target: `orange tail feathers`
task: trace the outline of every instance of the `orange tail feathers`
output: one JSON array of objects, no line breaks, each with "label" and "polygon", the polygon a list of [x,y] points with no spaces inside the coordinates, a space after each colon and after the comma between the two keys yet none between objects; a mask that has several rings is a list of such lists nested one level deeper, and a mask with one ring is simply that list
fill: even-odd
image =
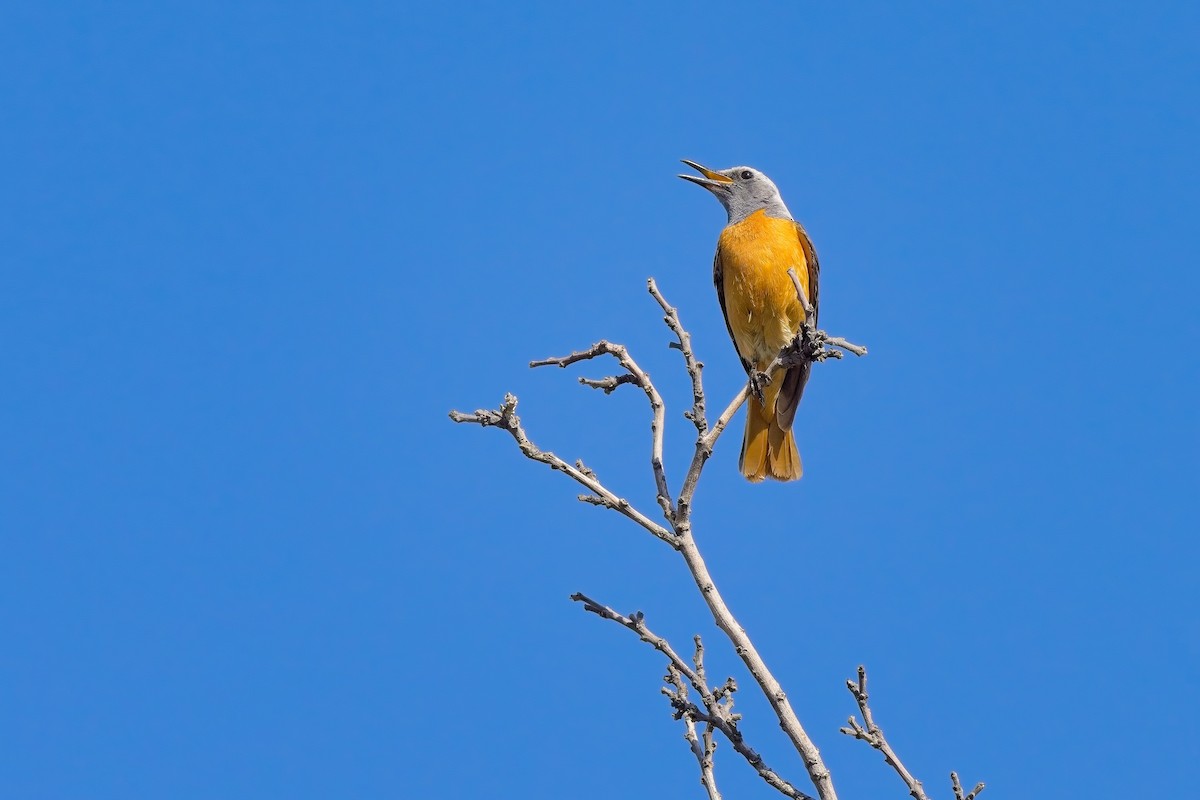
[{"label": "orange tail feathers", "polygon": [[754,397],[748,398],[746,424],[739,464],[739,468],[744,476],[752,482],[759,482],[766,478],[782,481],[798,480],[802,475],[803,468],[792,430],[782,430],[775,419],[774,408],[775,393],[767,392],[766,403],[761,405]]}]

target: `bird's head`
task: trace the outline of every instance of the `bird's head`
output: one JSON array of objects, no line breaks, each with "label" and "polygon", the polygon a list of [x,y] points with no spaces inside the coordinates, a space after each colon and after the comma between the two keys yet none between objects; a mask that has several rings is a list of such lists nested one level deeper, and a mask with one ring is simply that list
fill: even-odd
[{"label": "bird's head", "polygon": [[764,210],[768,216],[787,219],[793,219],[784,203],[777,187],[764,173],[751,167],[739,166],[721,170],[713,170],[685,158],[682,162],[700,172],[700,177],[680,173],[679,177],[697,184],[711,191],[727,210],[730,224],[738,222],[757,211]]}]

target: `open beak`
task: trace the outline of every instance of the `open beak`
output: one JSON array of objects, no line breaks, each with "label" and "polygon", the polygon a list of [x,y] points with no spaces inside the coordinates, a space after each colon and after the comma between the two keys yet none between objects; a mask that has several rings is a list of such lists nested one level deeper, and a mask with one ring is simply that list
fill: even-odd
[{"label": "open beak", "polygon": [[703,177],[681,174],[677,177],[690,181],[715,192],[723,190],[726,185],[733,183],[733,179],[719,173],[690,160],[682,159],[683,163],[701,173]]}]

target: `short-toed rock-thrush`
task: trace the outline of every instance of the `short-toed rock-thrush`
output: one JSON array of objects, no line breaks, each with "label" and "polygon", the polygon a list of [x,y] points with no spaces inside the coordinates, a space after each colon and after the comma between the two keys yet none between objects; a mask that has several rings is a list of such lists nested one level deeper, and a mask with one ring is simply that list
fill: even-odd
[{"label": "short-toed rock-thrush", "polygon": [[[754,386],[783,348],[794,340],[804,323],[805,312],[787,270],[794,268],[816,315],[819,269],[816,253],[804,228],[793,219],[774,183],[759,170],[742,166],[717,171],[684,159],[684,163],[700,172],[701,176],[679,175],[711,191],[728,211],[728,222],[719,237],[713,268],[714,283],[730,336]],[[769,477],[783,482],[801,478],[802,465],[791,427],[811,370],[808,364],[777,373],[760,388],[761,399],[752,394],[747,403],[747,418],[739,465],[744,476],[755,483]]]}]

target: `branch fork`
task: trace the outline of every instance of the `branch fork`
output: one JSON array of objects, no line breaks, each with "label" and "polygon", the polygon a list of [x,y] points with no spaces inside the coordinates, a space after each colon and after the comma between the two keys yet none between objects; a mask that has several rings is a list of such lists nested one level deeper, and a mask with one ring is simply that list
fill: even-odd
[{"label": "branch fork", "polygon": [[[704,649],[700,636],[694,637],[695,647],[691,664],[680,656],[666,640],[649,629],[641,612],[626,616],[582,593],[574,593],[570,599],[583,605],[584,610],[625,627],[668,658],[668,665],[662,692],[670,701],[674,718],[684,720],[687,727],[685,738],[692,744],[697,722],[705,726],[707,739],[705,747],[698,755],[704,785],[709,788],[710,797],[714,797],[715,785],[710,763],[705,773],[705,758],[710,762],[716,746],[711,741],[713,729],[719,731],[768,784],[784,795],[799,800],[814,800],[770,768],[758,753],[747,743],[738,727],[741,715],[733,712],[733,697],[738,684],[730,677],[719,687],[713,688],[708,685],[703,662]],[[699,695],[701,706],[691,702],[688,693],[689,686]],[[692,751],[698,753],[694,745]]]}]

